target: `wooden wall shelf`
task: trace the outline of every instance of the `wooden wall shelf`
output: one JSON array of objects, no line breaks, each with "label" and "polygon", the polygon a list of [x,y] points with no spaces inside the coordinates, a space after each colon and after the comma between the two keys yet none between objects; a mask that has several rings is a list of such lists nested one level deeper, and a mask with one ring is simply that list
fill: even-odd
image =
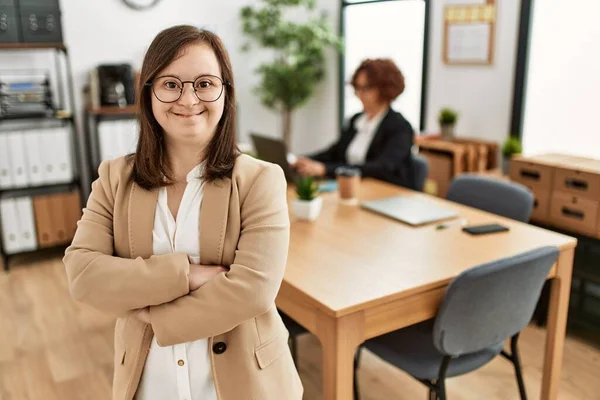
[{"label": "wooden wall shelf", "polygon": [[61,43],[0,43],[0,50],[28,50],[37,49],[53,49],[66,50],[65,44]]},{"label": "wooden wall shelf", "polygon": [[90,114],[100,116],[104,116],[127,115],[135,115],[137,112],[137,105],[129,105],[124,107],[111,106],[93,107],[88,107],[87,110]]}]

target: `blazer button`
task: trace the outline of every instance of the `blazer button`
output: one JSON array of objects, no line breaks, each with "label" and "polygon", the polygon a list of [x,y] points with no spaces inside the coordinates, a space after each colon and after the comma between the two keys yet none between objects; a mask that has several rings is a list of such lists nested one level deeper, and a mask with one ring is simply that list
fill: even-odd
[{"label": "blazer button", "polygon": [[213,345],[213,352],[218,355],[222,354],[226,351],[227,347],[227,345],[223,342],[218,342]]}]

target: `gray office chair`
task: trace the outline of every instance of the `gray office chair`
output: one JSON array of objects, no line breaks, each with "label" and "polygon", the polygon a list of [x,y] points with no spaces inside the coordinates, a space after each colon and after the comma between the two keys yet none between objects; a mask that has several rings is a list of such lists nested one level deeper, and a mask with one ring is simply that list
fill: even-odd
[{"label": "gray office chair", "polygon": [[459,176],[452,181],[448,190],[446,198],[452,201],[509,218],[523,222],[528,222],[534,205],[534,196],[525,186],[515,183],[474,175],[465,174]]},{"label": "gray office chair", "polygon": [[[517,343],[520,331],[526,327],[531,318],[545,280],[559,253],[556,247],[545,247],[508,258],[475,267],[462,273],[450,283],[435,319],[402,329],[367,341],[364,346],[386,361],[405,371],[430,388],[429,398],[433,400],[446,400],[445,379],[477,370],[500,354],[513,363],[522,400],[527,398],[521,369]],[[511,337],[511,353],[504,352],[503,345]]]},{"label": "gray office chair", "polygon": [[289,333],[288,344],[290,348],[294,362],[297,367],[297,358],[298,354],[297,343],[297,339],[299,336],[308,332],[304,327],[299,324],[286,314],[279,310],[278,311]]},{"label": "gray office chair", "polygon": [[428,160],[421,156],[412,154],[412,162],[414,174],[414,180],[415,190],[423,192],[425,185],[426,180],[428,176],[429,167]]}]

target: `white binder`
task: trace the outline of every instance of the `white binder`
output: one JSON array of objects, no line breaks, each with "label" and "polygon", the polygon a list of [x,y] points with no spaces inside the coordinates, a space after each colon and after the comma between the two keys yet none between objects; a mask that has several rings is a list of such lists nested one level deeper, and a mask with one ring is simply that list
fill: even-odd
[{"label": "white binder", "polygon": [[26,187],[29,182],[27,171],[26,158],[23,136],[23,132],[16,131],[14,132],[7,133],[9,154],[12,178],[14,187]]},{"label": "white binder", "polygon": [[0,132],[0,188],[3,189],[9,188],[13,186],[13,182],[12,177],[8,143],[8,138],[7,134]]},{"label": "white binder", "polygon": [[101,121],[98,125],[98,139],[100,150],[100,161],[108,160],[112,159],[116,157],[115,140],[115,133],[114,135],[115,128],[114,121]]},{"label": "white binder", "polygon": [[58,182],[70,182],[73,178],[72,157],[71,153],[70,132],[70,127],[53,128],[52,135],[55,146],[54,163],[56,170],[56,178]]},{"label": "white binder", "polygon": [[45,184],[44,168],[44,164],[43,162],[45,149],[41,145],[41,134],[36,131],[28,131],[24,133],[24,138],[26,153],[28,174],[31,186],[37,186]]},{"label": "white binder", "polygon": [[132,119],[124,121],[125,129],[125,134],[122,136],[125,140],[125,145],[123,150],[123,155],[127,155],[133,153],[135,153],[137,145],[138,139],[138,134],[139,130],[137,120]]},{"label": "white binder", "polygon": [[15,198],[19,228],[19,233],[20,251],[28,251],[37,249],[37,243],[35,225],[32,201],[30,197]]},{"label": "white binder", "polygon": [[45,184],[52,184],[57,183],[57,180],[54,162],[54,156],[55,146],[53,142],[53,138],[50,130],[46,128],[47,129],[39,129],[38,134],[40,139],[40,143],[42,151],[41,158],[40,160],[42,165],[44,180]]},{"label": "white binder", "polygon": [[21,248],[19,225],[18,221],[16,204],[14,199],[0,199],[0,216],[2,223],[2,231],[3,249],[5,254],[13,254],[19,252]]}]

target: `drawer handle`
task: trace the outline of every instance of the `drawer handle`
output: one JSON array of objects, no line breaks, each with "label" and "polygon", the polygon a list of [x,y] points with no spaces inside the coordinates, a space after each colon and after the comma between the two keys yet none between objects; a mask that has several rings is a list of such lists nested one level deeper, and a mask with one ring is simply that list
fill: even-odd
[{"label": "drawer handle", "polygon": [[572,178],[568,178],[566,179],[565,180],[565,186],[571,188],[580,190],[584,190],[588,189],[588,182]]},{"label": "drawer handle", "polygon": [[522,170],[520,171],[521,177],[529,179],[538,180],[540,180],[540,173],[536,171]]},{"label": "drawer handle", "polygon": [[536,208],[539,206],[539,203],[537,199],[535,199],[534,202],[533,207]]},{"label": "drawer handle", "polygon": [[566,207],[563,207],[561,211],[562,211],[562,214],[568,217],[570,217],[578,219],[583,220],[584,218],[585,217],[583,212],[570,209]]}]

